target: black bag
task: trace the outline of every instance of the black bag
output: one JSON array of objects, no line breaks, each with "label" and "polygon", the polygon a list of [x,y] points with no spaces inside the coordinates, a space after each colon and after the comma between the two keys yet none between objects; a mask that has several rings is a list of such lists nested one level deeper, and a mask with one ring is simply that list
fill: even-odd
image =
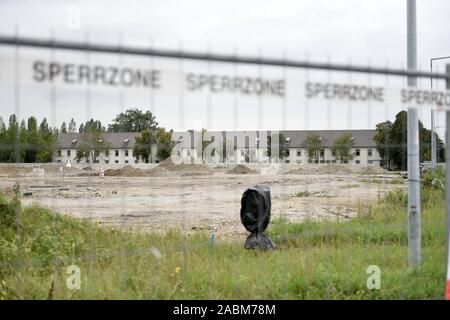
[{"label": "black bag", "polygon": [[267,187],[257,185],[250,188],[245,191],[242,197],[240,214],[242,223],[247,230],[253,234],[262,234],[266,229],[270,221],[271,202],[270,193],[270,189]]}]

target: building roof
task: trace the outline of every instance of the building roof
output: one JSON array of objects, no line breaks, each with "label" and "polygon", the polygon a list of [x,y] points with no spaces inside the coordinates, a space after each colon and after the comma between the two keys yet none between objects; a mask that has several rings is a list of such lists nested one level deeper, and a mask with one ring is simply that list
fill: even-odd
[{"label": "building roof", "polygon": [[294,147],[300,147],[307,136],[309,134],[312,132],[318,133],[317,134],[322,137],[325,147],[331,148],[335,140],[344,134],[348,134],[354,137],[355,141],[355,147],[370,147],[375,148],[376,146],[374,139],[375,133],[376,135],[376,130],[307,130],[290,130],[288,131],[280,131],[286,138],[290,138],[289,146]]},{"label": "building roof", "polygon": [[[376,145],[373,139],[376,132],[375,130],[284,130],[279,132],[284,135],[289,141],[286,147],[293,148],[301,148],[304,140],[310,133],[314,132],[321,136],[324,142],[325,148],[330,148],[338,137],[344,134],[349,134],[355,138],[355,147],[368,148],[375,148]],[[208,135],[222,135],[226,141],[232,140],[236,142],[238,148],[255,147],[257,138],[262,132],[248,131],[208,131]],[[110,149],[130,149],[134,147],[135,139],[141,133],[118,133],[112,132],[110,133],[102,133],[105,140]],[[195,139],[200,139],[200,133],[191,130],[180,132],[173,132],[172,140],[180,144],[181,148],[193,148],[195,144]],[[82,135],[79,133],[67,133],[65,134],[60,134],[58,142],[59,148],[64,149],[73,149],[77,148]],[[127,138],[129,142],[125,142]],[[247,139],[244,137],[250,137]]]},{"label": "building roof", "polygon": [[[355,147],[368,148],[375,148],[376,145],[373,139],[376,132],[376,130],[284,130],[280,131],[289,142],[286,147],[295,148],[301,148],[304,141],[308,135],[313,132],[322,137],[325,148],[331,148],[335,140],[343,134],[349,134],[355,138]],[[264,132],[250,131],[208,131],[208,134],[216,136],[222,135],[223,139],[228,141],[232,139],[239,149],[247,147],[251,148],[256,146],[256,139]],[[191,129],[190,131],[178,132],[174,132],[173,137],[174,141],[180,141],[182,148],[193,148],[195,139],[200,139],[200,132],[195,132],[196,137],[194,137],[194,133]],[[270,130],[266,133],[270,134]],[[248,137],[247,141],[244,137]]]},{"label": "building roof", "polygon": [[[133,149],[135,142],[135,137],[140,136],[140,133],[136,133],[132,132],[130,133],[114,132],[109,133],[103,133],[102,135],[108,148],[115,149]],[[60,134],[58,141],[59,148],[64,149],[75,149],[79,147],[80,141],[82,137],[82,133],[67,133],[63,134]]]}]

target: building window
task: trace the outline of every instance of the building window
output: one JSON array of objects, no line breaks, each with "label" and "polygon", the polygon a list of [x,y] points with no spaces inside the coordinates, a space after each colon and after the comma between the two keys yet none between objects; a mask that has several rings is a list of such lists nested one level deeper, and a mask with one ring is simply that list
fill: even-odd
[{"label": "building window", "polygon": [[138,162],[138,160],[135,160],[136,165]]},{"label": "building window", "polygon": [[245,152],[244,149],[241,149],[240,154],[241,152],[241,156],[244,156],[245,153],[243,152]]},{"label": "building window", "polygon": [[355,155],[358,156],[360,156],[360,149],[356,149]]},{"label": "building window", "polygon": [[89,163],[90,162],[89,158],[86,158],[86,163]]},{"label": "building window", "polygon": [[177,150],[177,156],[181,156],[181,151],[179,150]]},{"label": "building window", "polygon": [[297,160],[297,164],[302,164],[302,160]]},{"label": "building window", "polygon": [[301,157],[301,151],[299,150],[297,150],[297,157]]},{"label": "building window", "polygon": [[125,156],[128,157],[129,155],[129,150],[125,150]]},{"label": "building window", "polygon": [[355,162],[356,164],[360,164],[360,160],[356,160]]},{"label": "building window", "polygon": [[331,163],[336,164],[338,162],[336,160],[332,160]]},{"label": "building window", "polygon": [[290,160],[285,160],[285,163],[290,163]]},{"label": "building window", "polygon": [[190,156],[191,155],[190,150],[187,150],[186,152],[187,156]]},{"label": "building window", "polygon": [[320,157],[324,157],[324,152],[325,152],[323,148],[321,151],[320,149]]},{"label": "building window", "polygon": [[60,151],[62,150],[58,150],[57,155],[59,157],[61,157],[62,152]]},{"label": "building window", "polygon": [[336,150],[332,149],[332,156],[335,157],[336,157]]},{"label": "building window", "polygon": [[127,164],[130,162],[127,160],[124,161],[126,165]]},{"label": "building window", "polygon": [[71,150],[67,150],[67,156],[70,157],[71,155]]},{"label": "building window", "polygon": [[373,160],[368,160],[368,164],[371,165],[373,164]]},{"label": "building window", "polygon": [[368,149],[368,155],[369,157],[372,156],[372,149]]},{"label": "building window", "polygon": [[288,148],[286,151],[286,156],[289,157],[290,155],[290,151]]},{"label": "building window", "polygon": [[119,162],[119,160],[115,160],[115,163],[118,164]]},{"label": "building window", "polygon": [[109,164],[109,160],[105,160],[105,163],[108,164]]},{"label": "building window", "polygon": [[119,150],[115,150],[115,156],[118,157],[119,155]]},{"label": "building window", "polygon": [[106,150],[105,152],[105,156],[108,157],[109,157],[109,150]]}]

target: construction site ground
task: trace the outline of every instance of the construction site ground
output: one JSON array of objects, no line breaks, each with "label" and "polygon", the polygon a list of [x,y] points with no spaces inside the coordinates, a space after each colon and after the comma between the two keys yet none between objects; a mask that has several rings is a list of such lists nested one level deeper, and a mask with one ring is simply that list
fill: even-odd
[{"label": "construction site ground", "polygon": [[204,231],[214,233],[221,238],[236,238],[248,234],[240,222],[240,203],[242,194],[248,187],[259,184],[271,187],[272,219],[282,218],[294,222],[299,222],[305,219],[332,219],[347,220],[382,197],[389,190],[406,187],[406,182],[398,173],[389,173],[378,167],[371,167],[336,165],[298,165],[282,166],[275,172],[265,172],[254,166],[217,166],[174,164],[169,161],[148,169],[138,169],[131,166],[115,169],[103,170],[105,176],[100,176],[100,170],[86,170],[89,168],[62,168],[55,164],[27,166],[13,165],[0,165],[0,192],[12,195],[15,183],[19,185],[23,205],[35,203],[51,208],[60,213],[80,218],[92,219],[103,225],[124,229],[137,229],[149,232],[163,232],[173,228],[182,230],[189,234]]}]

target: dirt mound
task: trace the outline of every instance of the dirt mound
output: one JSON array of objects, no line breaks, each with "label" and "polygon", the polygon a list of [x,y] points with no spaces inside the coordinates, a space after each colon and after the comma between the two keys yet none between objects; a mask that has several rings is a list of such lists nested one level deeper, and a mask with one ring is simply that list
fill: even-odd
[{"label": "dirt mound", "polygon": [[171,158],[172,157],[169,157],[163,161],[159,163],[157,167],[163,168],[169,171],[174,171],[177,165],[175,164]]},{"label": "dirt mound", "polygon": [[333,164],[327,165],[320,164],[316,165],[310,165],[302,166],[296,169],[286,172],[286,174],[349,174],[353,173],[352,169],[348,166],[344,165],[331,165]]},{"label": "dirt mound", "polygon": [[29,172],[24,169],[26,168],[22,168],[10,165],[6,165],[4,166],[0,166],[0,174],[5,175],[16,175],[20,173],[21,174]]},{"label": "dirt mound", "polygon": [[375,166],[369,166],[361,168],[360,173],[363,174],[380,174],[385,173],[388,171],[386,170],[380,166],[377,166],[373,165]]},{"label": "dirt mound", "polygon": [[154,177],[163,177],[170,176],[170,172],[165,168],[160,166],[157,166],[153,168],[148,170],[144,170],[144,172],[145,176]]},{"label": "dirt mound", "polygon": [[367,166],[344,164],[317,164],[313,165],[303,165],[298,168],[286,172],[286,174],[347,174],[378,174],[387,172],[381,167],[377,166]]},{"label": "dirt mound", "polygon": [[118,176],[137,177],[141,177],[145,175],[143,171],[139,169],[137,169],[130,165],[126,165],[120,169],[109,169],[105,170],[104,175],[107,176]]},{"label": "dirt mound", "polygon": [[244,165],[240,164],[239,164],[230,170],[225,173],[230,174],[250,174],[255,173],[255,171],[251,169]]},{"label": "dirt mound", "polygon": [[172,172],[176,172],[183,176],[198,175],[206,175],[211,173],[211,171],[207,165],[201,164],[187,164],[183,163],[179,164],[175,164],[170,157],[164,160],[165,161],[160,162],[158,166],[148,171],[149,174],[156,173],[158,169],[160,173],[165,171],[160,170],[163,169],[167,171],[167,173]]}]

